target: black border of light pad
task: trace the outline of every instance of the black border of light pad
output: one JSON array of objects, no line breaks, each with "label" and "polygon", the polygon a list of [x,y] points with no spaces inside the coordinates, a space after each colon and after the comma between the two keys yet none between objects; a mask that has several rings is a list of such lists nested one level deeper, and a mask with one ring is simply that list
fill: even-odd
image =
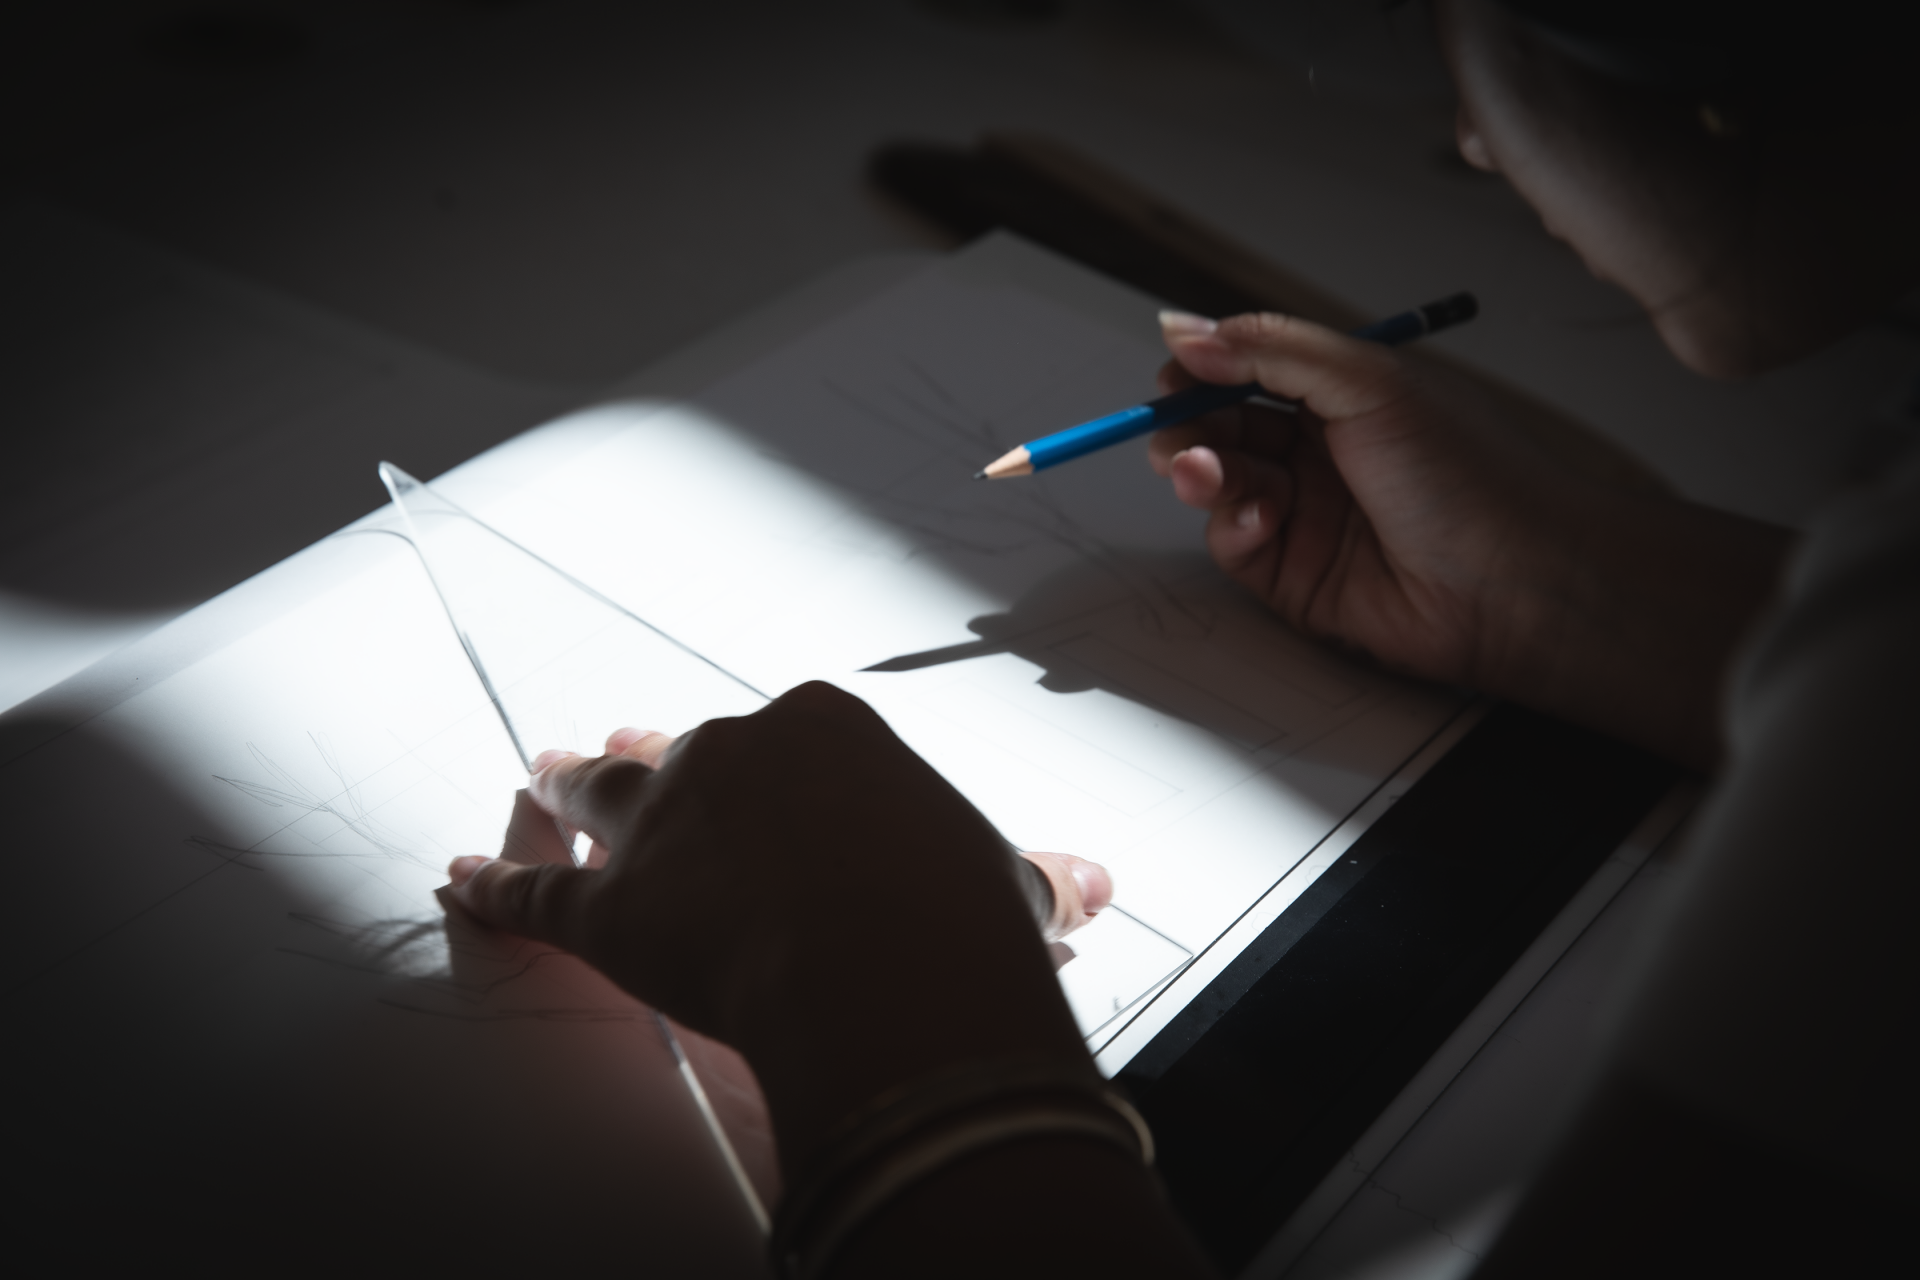
[{"label": "black border of light pad", "polygon": [[1486,717],[1118,1074],[1156,1134],[1158,1169],[1174,1207],[1216,1265],[1230,1275],[1244,1267],[1580,887],[1682,775],[1678,768],[1636,749],[1518,708],[1500,706]]}]

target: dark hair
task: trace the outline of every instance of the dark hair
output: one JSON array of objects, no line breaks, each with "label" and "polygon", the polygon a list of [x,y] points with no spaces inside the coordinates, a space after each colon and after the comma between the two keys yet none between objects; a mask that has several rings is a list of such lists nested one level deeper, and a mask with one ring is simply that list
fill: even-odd
[{"label": "dark hair", "polygon": [[[1911,89],[1919,0],[1487,0],[1510,18],[1511,49],[1534,73],[1535,104],[1611,147],[1616,161],[1643,174],[1647,208],[1673,228],[1683,228],[1697,281],[1669,280],[1667,297],[1643,299],[1656,314],[1676,312],[1709,294],[1747,299],[1738,317],[1747,335],[1723,334],[1732,367],[1757,368],[1810,348],[1824,324],[1833,337],[1912,282],[1910,219],[1920,203],[1920,96]],[[1889,259],[1886,272],[1863,264],[1860,253]]]},{"label": "dark hair", "polygon": [[1782,85],[1814,86],[1912,73],[1920,6],[1911,0],[1536,0],[1496,0],[1529,22],[1558,51],[1597,72],[1659,88],[1735,92],[1748,95]]}]

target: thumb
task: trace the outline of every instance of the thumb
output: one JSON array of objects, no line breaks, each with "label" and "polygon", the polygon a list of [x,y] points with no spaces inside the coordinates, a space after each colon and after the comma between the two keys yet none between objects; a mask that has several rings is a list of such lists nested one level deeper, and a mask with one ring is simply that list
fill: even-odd
[{"label": "thumb", "polygon": [[1022,851],[1019,856],[1045,879],[1052,894],[1047,918],[1039,922],[1046,941],[1056,941],[1086,924],[1112,901],[1113,889],[1110,875],[1100,864],[1071,855],[1043,852]]},{"label": "thumb", "polygon": [[585,907],[599,875],[597,871],[556,864],[524,864],[472,856],[455,858],[449,868],[451,898],[477,920],[495,929],[579,953],[586,947]]}]

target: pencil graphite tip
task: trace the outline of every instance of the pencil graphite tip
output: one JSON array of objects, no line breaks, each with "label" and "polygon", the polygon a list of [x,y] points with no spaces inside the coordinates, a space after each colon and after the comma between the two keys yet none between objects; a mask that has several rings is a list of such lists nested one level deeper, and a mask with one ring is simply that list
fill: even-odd
[{"label": "pencil graphite tip", "polygon": [[977,481],[989,479],[989,476],[985,470],[977,471],[972,478]]}]

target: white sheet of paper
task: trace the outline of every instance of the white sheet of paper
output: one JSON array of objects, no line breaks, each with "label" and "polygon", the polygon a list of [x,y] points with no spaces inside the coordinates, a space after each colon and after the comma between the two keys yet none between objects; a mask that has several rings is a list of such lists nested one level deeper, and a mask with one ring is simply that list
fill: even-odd
[{"label": "white sheet of paper", "polygon": [[[1106,1048],[1171,969],[1138,960],[1120,937],[1156,956],[1170,946],[1178,967],[1209,947],[1454,715],[1459,699],[1352,664],[1286,631],[1198,553],[1201,516],[1178,505],[1130,446],[1027,479],[980,484],[972,470],[1020,441],[1149,395],[1164,353],[1148,325],[1134,338],[962,262],[931,272],[712,388],[692,403],[647,416],[584,455],[480,506],[475,513],[759,689],[774,691],[824,677],[864,697],[1021,847],[1076,852],[1108,864],[1126,915],[1091,926],[1062,974],[1094,1048]],[[1165,1009],[1134,1028],[1133,1047],[1171,1011]]]},{"label": "white sheet of paper", "polygon": [[[624,665],[612,649],[563,672],[564,702],[526,746],[589,749],[620,723],[680,732],[810,678],[828,679],[866,699],[1019,846],[1092,856],[1112,869],[1118,907],[1072,939],[1062,987],[1105,1069],[1118,1069],[1224,960],[1218,941],[1278,912],[1381,801],[1381,787],[1457,716],[1459,696],[1378,674],[1290,634],[1200,554],[1200,516],[1178,505],[1129,446],[1026,480],[977,484],[972,471],[1018,442],[1151,395],[1161,359],[1148,302],[1002,237],[932,268],[677,406],[615,402],[592,411],[592,432],[531,433],[432,483],[434,490],[701,655],[653,642]],[[523,771],[412,552],[390,512],[369,518],[285,568],[331,585],[0,770],[0,793],[45,850],[69,837],[86,855],[35,868],[37,910],[9,938],[16,1002],[50,1026],[70,1026],[83,1007],[124,1011],[124,1025],[74,1042],[131,1045],[158,1026],[199,1028],[225,1069],[270,1079],[324,1036],[345,1073],[377,1057],[419,1088],[407,1057],[492,1061],[508,1038],[564,1078],[597,1020],[647,1040],[611,987],[547,988],[496,956],[482,977],[448,945],[433,892],[453,855],[494,852]],[[99,780],[97,812],[46,812],[45,796],[74,795],[75,777]],[[553,611],[504,609],[485,625],[551,635]],[[699,1143],[682,1107],[676,1151]],[[725,1186],[716,1163],[686,1185]],[[572,1027],[530,1040],[528,1027]]]}]

